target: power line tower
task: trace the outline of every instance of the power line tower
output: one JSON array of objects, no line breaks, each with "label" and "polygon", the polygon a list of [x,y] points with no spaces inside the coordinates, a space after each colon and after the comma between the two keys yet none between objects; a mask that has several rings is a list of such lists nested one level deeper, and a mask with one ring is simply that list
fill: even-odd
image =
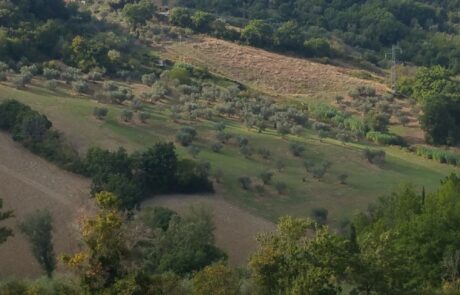
[{"label": "power line tower", "polygon": [[385,53],[385,58],[388,58],[388,56],[391,56],[391,73],[390,75],[391,85],[393,92],[397,92],[397,67],[396,67],[398,63],[398,54],[400,54],[403,52],[401,48],[397,45],[393,45],[390,53]]}]

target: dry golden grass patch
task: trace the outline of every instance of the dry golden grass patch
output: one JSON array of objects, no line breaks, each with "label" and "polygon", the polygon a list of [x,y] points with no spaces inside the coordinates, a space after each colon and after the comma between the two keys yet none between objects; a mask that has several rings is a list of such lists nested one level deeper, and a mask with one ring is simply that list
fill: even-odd
[{"label": "dry golden grass patch", "polygon": [[176,43],[165,45],[163,55],[168,58],[208,68],[209,70],[267,93],[282,96],[292,96],[333,97],[337,95],[344,95],[350,90],[358,86],[366,85],[376,88],[380,93],[388,90],[386,86],[375,81],[360,79],[354,74],[358,69],[323,64],[300,58],[292,57],[217,39],[208,37],[197,37],[186,42]]}]

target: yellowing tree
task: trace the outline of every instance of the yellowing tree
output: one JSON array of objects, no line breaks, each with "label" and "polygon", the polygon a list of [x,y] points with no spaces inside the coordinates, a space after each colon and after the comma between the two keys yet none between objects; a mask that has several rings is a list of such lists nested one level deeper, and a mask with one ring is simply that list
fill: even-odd
[{"label": "yellowing tree", "polygon": [[80,276],[83,287],[91,294],[101,294],[108,288],[115,284],[117,280],[122,279],[126,272],[122,264],[123,258],[125,258],[128,251],[126,233],[123,226],[124,220],[124,216],[118,211],[119,201],[113,194],[106,192],[102,192],[96,195],[96,201],[100,210],[95,217],[84,220],[81,229],[82,239],[87,249],[72,256],[64,256],[64,262],[70,267],[76,269]]},{"label": "yellowing tree", "polygon": [[193,294],[200,295],[239,295],[239,280],[238,275],[235,270],[229,267],[222,262],[212,265],[206,267],[195,275],[193,279]]},{"label": "yellowing tree", "polygon": [[340,282],[347,265],[347,241],[337,236],[330,234],[327,227],[320,226],[316,223],[308,219],[297,219],[290,217],[283,217],[280,221],[276,232],[263,235],[258,238],[259,247],[255,254],[251,257],[249,265],[259,294],[302,294],[306,295],[323,294],[338,294],[340,290]]}]

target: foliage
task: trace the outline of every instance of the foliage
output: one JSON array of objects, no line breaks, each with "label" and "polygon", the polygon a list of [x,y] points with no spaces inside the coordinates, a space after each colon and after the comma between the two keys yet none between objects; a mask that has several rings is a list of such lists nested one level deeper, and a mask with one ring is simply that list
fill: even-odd
[{"label": "foliage", "polygon": [[108,113],[108,109],[103,107],[102,108],[96,107],[95,107],[93,111],[93,114],[97,119],[102,120],[106,117]]},{"label": "foliage", "polygon": [[245,190],[249,190],[251,188],[251,184],[252,182],[250,178],[246,176],[243,176],[238,178],[238,182],[242,189],[243,188]]},{"label": "foliage", "polygon": [[176,135],[176,140],[183,146],[189,146],[197,136],[197,132],[196,129],[190,126],[184,126],[186,127],[182,127]]},{"label": "foliage", "polygon": [[366,148],[363,153],[365,158],[367,159],[369,163],[375,164],[377,165],[381,165],[385,162],[385,158],[386,154],[385,151],[381,150],[373,150]]},{"label": "foliage", "polygon": [[302,144],[294,142],[291,142],[289,145],[289,150],[291,151],[292,155],[296,157],[300,157],[303,153],[305,151],[305,147]]},{"label": "foliage", "polygon": [[263,181],[264,185],[269,185],[271,182],[273,177],[273,173],[270,171],[262,171],[259,175],[260,179]]},{"label": "foliage", "polygon": [[45,209],[46,210],[38,210],[26,216],[19,226],[21,231],[27,238],[31,244],[32,252],[39,264],[45,271],[48,277],[51,278],[56,266],[56,261],[53,244],[53,219],[49,211]]},{"label": "foliage", "polygon": [[432,159],[437,161],[441,163],[444,163],[456,166],[460,165],[460,156],[458,153],[451,151],[440,149],[433,148],[422,146],[416,146],[415,149],[415,153],[418,155],[428,159]]},{"label": "foliage", "polygon": [[152,2],[147,0],[142,0],[136,3],[130,3],[124,6],[122,13],[129,23],[134,27],[144,24],[148,20],[152,18],[155,12],[156,8]]},{"label": "foliage", "polygon": [[88,218],[83,221],[81,229],[82,240],[85,245],[87,250],[73,255],[64,257],[64,262],[79,274],[83,288],[88,292],[92,294],[103,294],[108,289],[114,285],[116,281],[124,276],[126,270],[123,268],[122,263],[128,253],[127,242],[127,233],[123,226],[124,218],[118,211],[118,201],[114,195],[106,192],[101,192],[95,196],[99,211],[96,216],[92,218]]},{"label": "foliage", "polygon": [[193,294],[202,295],[239,295],[239,280],[238,275],[235,270],[227,266],[223,263],[219,263],[205,267],[199,272],[194,275],[193,280]]},{"label": "foliage", "polygon": [[366,134],[367,139],[372,141],[377,144],[386,145],[394,145],[405,146],[406,144],[403,138],[397,135],[386,133],[379,132],[375,131],[371,131]]},{"label": "foliage", "polygon": [[[347,264],[346,254],[347,256],[346,242],[334,235],[330,234],[326,227],[322,227],[309,220],[301,219],[295,219],[291,217],[282,217],[279,222],[276,232],[262,235],[258,237],[259,247],[250,259],[249,265],[252,271],[252,276],[258,288],[258,294],[338,294],[340,289],[340,278],[345,270]],[[299,259],[299,257],[310,257],[313,259]]]},{"label": "foliage", "polygon": [[82,165],[77,152],[65,143],[60,134],[54,131],[50,130],[52,123],[48,120],[46,116],[40,114],[29,107],[15,100],[8,100],[0,104],[0,128],[9,132],[14,140],[20,141],[23,145],[34,153],[65,168],[78,173],[82,172]]},{"label": "foliage", "polygon": [[[1,226],[0,229],[0,244],[4,243],[9,237],[13,236],[13,232],[10,228],[3,226]],[[14,217],[13,212],[14,211],[0,211],[0,221],[3,221],[11,218]],[[4,200],[0,199],[0,209],[4,208],[3,207],[3,201]]]},{"label": "foliage", "polygon": [[[367,262],[373,267],[379,265],[384,268],[379,270],[388,277],[383,280],[372,281],[381,287],[392,288],[387,282],[393,280],[393,288],[405,288],[398,292],[403,294],[404,290],[415,290],[414,295],[425,288],[440,286],[443,277],[449,283],[449,274],[444,267],[444,260],[449,254],[459,248],[457,237],[460,233],[449,225],[458,221],[458,212],[460,180],[457,176],[452,175],[443,180],[438,190],[428,195],[416,193],[412,187],[404,186],[391,195],[380,200],[377,205],[373,207],[368,216],[362,214],[357,217],[356,224],[359,240],[363,242],[362,247],[372,247],[365,250],[367,255],[372,255]],[[376,259],[375,255],[379,255],[379,250],[384,250],[383,254],[388,256]],[[386,289],[391,293],[391,289]]]},{"label": "foliage", "polygon": [[[211,216],[208,212],[201,208],[195,207],[191,207],[189,211],[182,217],[177,215],[171,214],[168,226],[165,230],[155,231],[155,227],[151,227],[153,234],[145,246],[140,249],[143,258],[142,263],[146,272],[152,274],[156,273],[173,272],[179,275],[189,274],[215,262],[226,259],[226,255],[220,250],[214,246],[214,238],[213,233],[214,227]],[[143,213],[143,220],[150,220],[149,214],[156,213],[153,211]],[[154,226],[151,222],[148,226]]]},{"label": "foliage", "polygon": [[422,103],[423,114],[420,119],[422,128],[425,132],[426,142],[434,144],[444,144],[453,145],[457,143],[460,139],[459,123],[458,119],[460,112],[460,96],[458,95],[460,88],[460,82],[452,80],[450,71],[438,66],[430,68],[423,68],[418,71],[415,80],[413,88],[413,96]]}]

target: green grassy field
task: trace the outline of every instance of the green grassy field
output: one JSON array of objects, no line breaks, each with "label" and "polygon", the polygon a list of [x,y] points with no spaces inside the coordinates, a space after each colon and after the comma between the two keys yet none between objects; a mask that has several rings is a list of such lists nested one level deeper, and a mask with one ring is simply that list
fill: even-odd
[{"label": "green grassy field", "polygon": [[[193,143],[202,149],[197,158],[211,161],[212,170],[221,169],[223,173],[222,183],[217,186],[217,192],[230,202],[245,208],[258,215],[274,221],[281,215],[289,214],[299,216],[309,216],[313,208],[323,207],[329,210],[329,219],[332,224],[337,224],[343,217],[348,217],[358,210],[365,209],[369,203],[390,192],[403,182],[409,182],[420,188],[424,185],[428,191],[437,187],[441,178],[452,172],[458,172],[457,168],[422,158],[396,147],[386,147],[387,161],[381,168],[370,164],[361,156],[365,145],[348,143],[345,145],[336,140],[330,139],[320,140],[313,131],[307,130],[300,136],[289,136],[282,138],[271,130],[261,133],[248,129],[238,122],[219,118],[215,121],[225,121],[228,125],[226,131],[234,136],[243,135],[249,138],[250,146],[256,149],[262,147],[269,149],[272,155],[270,160],[265,160],[255,153],[248,159],[239,153],[239,149],[233,138],[219,154],[211,151],[211,144],[216,142],[214,126],[216,122],[201,120],[189,122],[183,119],[176,123],[171,120],[169,108],[165,104],[147,105],[144,110],[150,113],[152,117],[147,124],[140,123],[136,116],[133,122],[125,123],[120,121],[120,112],[127,106],[103,105],[109,109],[109,115],[105,121],[96,120],[92,114],[94,107],[101,105],[88,97],[73,96],[63,89],[55,93],[40,86],[42,81],[35,81],[33,85],[24,90],[17,90],[4,83],[0,85],[0,100],[14,98],[47,115],[53,122],[55,127],[63,132],[72,144],[82,152],[94,145],[112,149],[122,146],[131,151],[145,148],[159,141],[174,141],[176,132],[184,125],[192,125],[198,130],[198,139]],[[253,177],[253,183],[258,183],[257,176],[264,170],[274,170],[273,182],[282,181],[287,184],[287,192],[280,196],[272,186],[266,186],[265,192],[245,191],[238,185],[237,178],[241,176]],[[292,141],[302,143],[306,148],[303,158],[318,162],[325,160],[333,163],[323,180],[319,181],[306,174],[303,164],[303,159],[292,156],[287,145]],[[287,164],[283,172],[276,172],[275,163],[276,159],[281,159]],[[342,172],[349,175],[346,185],[340,184],[337,178]],[[176,144],[179,156],[190,157],[186,149]]]}]

